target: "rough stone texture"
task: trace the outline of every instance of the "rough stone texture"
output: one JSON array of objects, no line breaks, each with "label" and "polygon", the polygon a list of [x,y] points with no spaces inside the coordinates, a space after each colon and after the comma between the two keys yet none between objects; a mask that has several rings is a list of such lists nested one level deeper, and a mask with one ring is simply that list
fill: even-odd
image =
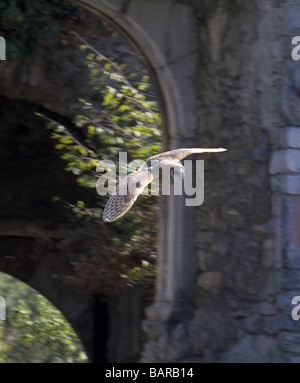
[{"label": "rough stone texture", "polygon": [[219,292],[220,287],[221,283],[221,273],[212,271],[202,273],[198,278],[197,282],[197,286],[206,291],[210,291]]},{"label": "rough stone texture", "polygon": [[221,358],[221,362],[238,363],[259,363],[263,362],[268,363],[277,362],[281,361],[277,343],[275,338],[264,335],[245,335],[242,339],[232,346]]},{"label": "rough stone texture", "polygon": [[283,174],[279,175],[273,176],[271,182],[273,191],[277,191],[282,192],[286,194],[297,195],[299,195],[300,185],[300,178],[299,174]]},{"label": "rough stone texture", "polygon": [[281,351],[285,353],[292,354],[292,356],[300,356],[300,333],[296,334],[292,332],[284,331],[280,333],[279,338],[280,343],[281,347]]},{"label": "rough stone texture", "polygon": [[291,148],[300,148],[300,128],[298,127],[288,127],[285,129],[280,129],[285,131],[281,132],[281,138],[280,142],[283,146]]},{"label": "rough stone texture", "polygon": [[140,330],[143,315],[142,304],[142,292],[139,286],[135,286],[124,289],[119,295],[114,297],[110,303],[110,338],[108,344],[109,352],[108,350],[109,361],[120,362],[137,362],[138,360],[142,342]]},{"label": "rough stone texture", "polygon": [[299,151],[295,149],[287,149],[283,150],[278,150],[273,152],[271,160],[270,169],[270,173],[272,174],[289,173],[289,172],[294,173],[300,172],[300,151]]}]

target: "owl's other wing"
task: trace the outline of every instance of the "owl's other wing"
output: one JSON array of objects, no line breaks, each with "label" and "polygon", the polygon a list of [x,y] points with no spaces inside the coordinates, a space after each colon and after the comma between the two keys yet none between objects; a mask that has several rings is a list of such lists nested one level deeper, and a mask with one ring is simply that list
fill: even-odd
[{"label": "owl's other wing", "polygon": [[107,202],[103,214],[103,222],[106,223],[115,221],[120,218],[129,211],[139,195],[143,192],[144,188],[153,180],[153,175],[147,170],[142,171],[138,170],[123,178],[119,183]]}]

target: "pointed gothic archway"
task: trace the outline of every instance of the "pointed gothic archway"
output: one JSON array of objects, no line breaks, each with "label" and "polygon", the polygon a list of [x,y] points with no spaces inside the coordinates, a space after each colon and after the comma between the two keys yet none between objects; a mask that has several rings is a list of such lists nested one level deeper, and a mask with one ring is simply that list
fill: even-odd
[{"label": "pointed gothic archway", "polygon": [[[163,121],[164,148],[168,150],[180,147],[192,147],[198,139],[196,133],[197,127],[196,97],[193,79],[196,72],[198,53],[195,49],[195,43],[197,36],[196,27],[193,23],[193,7],[172,1],[154,2],[150,0],[133,1],[78,0],[76,1],[97,15],[105,17],[123,32],[141,54],[152,75],[160,102]],[[160,302],[159,306],[155,305],[152,315],[156,312],[162,301],[166,303],[163,310],[159,310],[161,315],[169,313],[168,305],[174,303],[178,294],[183,294],[188,299],[192,299],[190,289],[195,281],[196,260],[194,238],[194,208],[186,208],[183,196],[171,196],[166,199],[162,198],[160,213],[160,230],[158,262],[158,276],[156,286],[156,302]]]}]

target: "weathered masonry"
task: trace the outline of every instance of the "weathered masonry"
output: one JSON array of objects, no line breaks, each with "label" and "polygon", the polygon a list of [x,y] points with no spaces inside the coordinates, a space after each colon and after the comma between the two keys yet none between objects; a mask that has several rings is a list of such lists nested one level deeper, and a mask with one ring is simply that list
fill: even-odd
[{"label": "weathered masonry", "polygon": [[293,35],[300,35],[300,3],[296,1],[282,1],[268,0],[248,2],[215,0],[189,1],[111,0],[79,1],[94,12],[104,15],[123,30],[142,53],[156,80],[164,116],[165,146],[169,148],[188,146],[223,146],[228,148],[226,155],[205,162],[205,200],[203,205],[196,209],[184,207],[182,199],[173,198],[162,202],[159,266],[155,303],[150,307],[144,327],[149,339],[143,351],[143,361],[300,361],[300,324],[291,318],[292,297],[300,294],[300,249],[294,237],[295,203],[300,191],[300,111],[299,94],[300,64],[291,57]]}]

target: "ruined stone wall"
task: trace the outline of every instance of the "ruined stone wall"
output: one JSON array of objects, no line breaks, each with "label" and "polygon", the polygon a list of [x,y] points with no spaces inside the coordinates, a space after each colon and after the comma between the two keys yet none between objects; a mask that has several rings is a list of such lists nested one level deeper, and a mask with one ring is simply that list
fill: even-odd
[{"label": "ruined stone wall", "polygon": [[228,148],[228,153],[205,162],[205,203],[196,212],[197,226],[195,244],[198,263],[196,283],[188,296],[194,295],[194,299],[186,299],[187,293],[177,292],[177,299],[170,305],[161,301],[150,309],[144,327],[149,336],[144,352],[144,361],[259,362],[299,361],[299,348],[300,324],[291,318],[292,296],[299,295],[300,279],[299,266],[300,250],[294,238],[294,226],[296,199],[300,191],[299,176],[300,153],[299,148],[299,63],[291,59],[291,37],[300,34],[300,4],[296,2],[260,1],[249,2],[200,1],[194,9],[198,36],[197,40],[198,60],[196,81],[198,105],[198,121],[197,146],[220,146]]},{"label": "ruined stone wall", "polygon": [[[281,88],[282,25],[281,21],[283,8],[270,1],[258,2],[244,2],[236,1],[229,3],[220,1],[199,10],[202,23],[199,30],[201,55],[198,86],[199,90],[199,133],[205,142],[214,135],[229,151],[220,165],[219,159],[206,162],[205,204],[197,212],[198,234],[196,245],[199,263],[199,275],[197,281],[197,291],[196,308],[190,323],[192,327],[192,343],[200,357],[207,361],[243,362],[276,361],[281,360],[279,346],[276,338],[280,327],[278,320],[276,302],[280,287],[280,277],[274,256],[275,236],[275,219],[273,215],[269,173],[269,164],[272,148],[272,136],[283,120],[280,106]],[[195,335],[200,327],[200,335]]]},{"label": "ruined stone wall", "polygon": [[294,302],[292,303],[293,297],[299,296],[300,286],[300,248],[299,243],[296,239],[296,231],[300,229],[295,227],[300,218],[295,215],[299,210],[300,180],[300,104],[299,100],[300,94],[300,62],[291,59],[291,51],[295,46],[290,44],[294,36],[300,36],[300,2],[295,0],[290,0],[286,4],[283,14],[284,18],[282,69],[281,108],[284,118],[284,123],[274,129],[272,156],[269,165],[271,184],[273,214],[276,218],[275,239],[275,257],[280,273],[280,292],[277,296],[277,302],[279,324],[278,343],[286,361],[300,363],[300,350],[299,346],[300,334],[300,326],[299,321],[291,319],[291,311],[295,308],[296,314],[300,314]]}]

